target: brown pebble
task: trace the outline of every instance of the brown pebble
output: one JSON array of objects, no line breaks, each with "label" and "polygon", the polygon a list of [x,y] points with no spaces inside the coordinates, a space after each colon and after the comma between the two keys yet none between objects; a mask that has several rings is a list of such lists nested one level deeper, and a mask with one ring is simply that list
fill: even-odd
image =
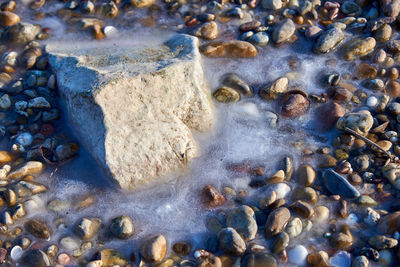
[{"label": "brown pebble", "polygon": [[239,29],[241,32],[245,32],[249,31],[254,30],[262,25],[261,24],[261,23],[262,22],[254,20],[256,21],[251,21],[240,25]]},{"label": "brown pebble", "polygon": [[224,196],[217,192],[217,191],[214,187],[210,185],[206,185],[203,189],[203,195],[205,199],[207,207],[215,207],[223,205],[226,201],[226,199]]},{"label": "brown pebble", "polygon": [[314,210],[310,204],[301,200],[299,200],[297,201],[291,205],[290,206],[291,210],[292,210],[300,215],[305,218],[310,219],[314,214]]}]

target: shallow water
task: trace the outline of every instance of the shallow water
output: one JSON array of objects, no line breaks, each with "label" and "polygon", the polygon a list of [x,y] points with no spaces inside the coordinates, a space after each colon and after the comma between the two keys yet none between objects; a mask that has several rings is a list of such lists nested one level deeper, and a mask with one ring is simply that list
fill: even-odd
[{"label": "shallow water", "polygon": [[[226,169],[228,164],[248,162],[253,166],[265,166],[267,176],[274,174],[285,156],[289,155],[294,158],[295,167],[306,162],[315,165],[314,159],[303,155],[303,148],[315,149],[331,142],[336,132],[322,132],[317,122],[316,111],[312,108],[306,115],[293,119],[279,116],[277,127],[271,127],[267,120],[266,111],[279,112],[279,107],[273,102],[263,101],[259,97],[243,98],[239,103],[228,105],[215,102],[215,128],[210,132],[196,135],[202,155],[191,162],[186,170],[179,174],[172,175],[166,184],[133,192],[123,192],[110,183],[83,148],[78,157],[57,169],[51,167],[38,179],[49,186],[50,191],[43,198],[43,206],[29,217],[39,216],[53,222],[63,217],[63,220],[51,241],[57,242],[60,238],[71,233],[70,229],[74,222],[83,216],[101,217],[106,225],[116,215],[130,215],[134,222],[136,234],[127,241],[120,241],[106,237],[96,242],[105,243],[106,247],[121,248],[129,258],[132,247],[136,248],[140,239],[150,234],[163,233],[171,245],[174,241],[191,240],[192,246],[203,244],[207,235],[206,218],[217,211],[205,209],[198,194],[205,184],[211,184],[219,189],[225,186],[229,186],[237,191],[246,190],[257,198],[260,192],[247,186],[252,178],[244,173],[234,173]],[[309,94],[320,94],[326,91],[326,86],[322,86],[318,80],[322,72],[346,74],[353,72],[355,63],[339,63],[335,66],[328,66],[327,59],[336,59],[331,55],[319,56],[311,53],[312,42],[301,40],[294,45],[279,47],[269,45],[265,48],[259,48],[259,55],[253,59],[215,59],[203,58],[203,69],[212,92],[220,85],[220,78],[226,73],[236,73],[252,86],[255,96],[262,86],[290,72],[292,77],[288,86],[297,86]],[[47,201],[58,199],[73,202],[87,195],[93,195],[97,201],[91,207],[78,211],[72,208],[60,213],[44,212]],[[46,27],[52,28],[54,33],[51,40],[75,39],[80,46],[87,40],[87,36],[76,33],[68,33],[65,24],[53,16],[36,22]],[[291,246],[296,244],[313,245],[320,249],[326,249],[327,240],[320,237],[326,231],[327,225],[314,226],[312,232],[302,234],[291,241]],[[162,42],[165,36],[161,38],[158,30],[137,29],[121,31],[122,38],[132,37],[132,42]],[[58,126],[67,129],[62,131],[71,134],[66,117]],[[294,58],[300,65],[294,70],[289,67],[288,61]],[[230,199],[223,208],[233,207],[234,199]],[[117,46],[121,44],[119,39],[112,39]],[[263,235],[256,238],[264,244]],[[292,181],[289,185],[294,188],[296,183]],[[225,36],[230,35],[227,27]],[[164,32],[168,37],[172,32]],[[330,205],[320,201],[318,204]],[[103,42],[96,42],[100,47]],[[53,5],[54,10],[60,7]],[[165,18],[165,23],[171,22]]]}]

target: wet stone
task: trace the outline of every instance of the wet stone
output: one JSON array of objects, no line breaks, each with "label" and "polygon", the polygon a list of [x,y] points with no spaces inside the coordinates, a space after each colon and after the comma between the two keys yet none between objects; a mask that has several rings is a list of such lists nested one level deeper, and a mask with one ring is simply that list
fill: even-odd
[{"label": "wet stone", "polygon": [[233,41],[216,42],[212,42],[207,44],[200,47],[200,50],[205,56],[214,58],[215,57],[239,58],[252,58],[256,56],[258,52],[256,48],[250,43],[245,41],[231,40]]},{"label": "wet stone", "polygon": [[358,58],[366,55],[370,53],[374,50],[376,43],[375,39],[371,37],[366,37],[368,38],[357,38],[347,43],[344,48],[344,56],[346,60],[354,60]]},{"label": "wet stone", "polygon": [[296,30],[295,25],[291,19],[287,19],[284,21],[279,25],[275,28],[272,34],[272,41],[278,44],[286,41],[291,38],[295,31]]},{"label": "wet stone", "polygon": [[344,130],[347,127],[362,135],[366,135],[372,127],[373,125],[373,118],[370,113],[371,112],[365,111],[360,111],[362,112],[352,113],[347,113],[337,121],[336,127],[340,130]]},{"label": "wet stone", "polygon": [[24,225],[25,230],[37,238],[44,239],[49,239],[51,234],[51,232],[49,228],[46,224],[46,223],[40,220],[36,219],[32,219],[32,220],[27,221]]},{"label": "wet stone", "polygon": [[189,243],[185,242],[177,242],[179,243],[175,243],[172,248],[174,252],[178,254],[178,255],[185,256],[189,254],[191,250],[191,245]]},{"label": "wet stone", "polygon": [[75,234],[80,238],[83,240],[88,240],[93,238],[98,232],[100,228],[101,224],[101,220],[97,218],[81,218],[75,225],[73,229]]},{"label": "wet stone", "polygon": [[22,263],[32,267],[43,267],[50,266],[50,261],[48,257],[43,251],[38,249],[28,251],[22,258],[21,261]]},{"label": "wet stone", "polygon": [[24,44],[35,39],[37,34],[39,34],[40,30],[40,26],[32,24],[26,23],[21,23],[23,22],[11,26],[6,28],[6,29],[2,35],[2,39],[8,40],[13,43],[20,44]]},{"label": "wet stone", "polygon": [[255,219],[255,215],[254,210],[249,207],[244,205],[235,209],[228,214],[226,221],[226,226],[233,228],[240,234],[244,241],[248,241],[254,239],[256,235],[258,229],[257,224]]},{"label": "wet stone", "polygon": [[113,249],[103,249],[95,255],[95,259],[101,262],[101,266],[124,266],[127,264],[127,260],[122,257],[118,252],[117,250]]},{"label": "wet stone", "polygon": [[275,254],[277,254],[285,249],[289,244],[290,240],[290,236],[286,232],[282,232],[276,236],[273,240],[271,246],[271,251]]},{"label": "wet stone", "polygon": [[266,267],[277,267],[278,263],[276,259],[271,254],[265,253],[251,253],[244,256],[243,257],[241,263],[241,267],[257,267],[261,266]]},{"label": "wet stone", "polygon": [[369,266],[369,262],[367,257],[363,256],[359,256],[355,258],[352,263],[352,267],[367,267]]},{"label": "wet stone", "polygon": [[314,210],[310,204],[304,201],[300,200],[299,200],[290,205],[290,209],[303,217],[309,219],[314,215]]},{"label": "wet stone", "polygon": [[167,246],[167,242],[164,236],[162,235],[158,235],[146,240],[145,240],[143,244],[141,246],[140,253],[144,258],[146,261],[151,262],[158,262],[164,259],[164,258],[166,254]]},{"label": "wet stone", "polygon": [[397,246],[398,242],[396,239],[384,236],[385,235],[376,235],[369,238],[368,243],[374,248],[380,250],[386,249],[390,249],[396,246]]},{"label": "wet stone", "polygon": [[217,24],[213,21],[206,23],[194,31],[193,34],[194,35],[200,38],[207,40],[212,40],[218,37],[218,28]]},{"label": "wet stone", "polygon": [[309,186],[313,184],[316,176],[316,173],[313,167],[309,165],[301,165],[297,171],[298,180],[299,184],[305,186]]},{"label": "wet stone", "polygon": [[331,169],[327,169],[324,173],[322,177],[323,181],[324,184],[330,193],[334,195],[339,195],[345,198],[354,199],[354,198],[358,198],[360,195],[356,188],[355,188],[342,176],[337,173]]},{"label": "wet stone", "polygon": [[226,253],[236,255],[240,255],[244,253],[246,249],[246,245],[244,241],[235,229],[228,227],[229,228],[224,228],[218,233],[219,245],[222,250]]},{"label": "wet stone", "polygon": [[289,221],[291,215],[289,210],[285,207],[281,207],[271,212],[268,216],[267,221],[265,227],[265,233],[266,237],[268,237],[276,235],[282,232],[283,230],[286,226]]},{"label": "wet stone", "polygon": [[264,88],[260,91],[260,95],[263,99],[268,100],[273,99],[277,99],[279,95],[280,94],[285,93],[287,89],[289,81],[287,77],[281,77],[276,80],[270,85]]},{"label": "wet stone", "polygon": [[227,73],[229,74],[224,75],[221,80],[221,83],[226,86],[234,89],[238,91],[245,96],[252,96],[252,92],[250,86],[239,77],[236,75],[231,73]]},{"label": "wet stone", "polygon": [[131,218],[127,216],[120,216],[115,218],[111,221],[110,230],[115,237],[122,239],[126,239],[132,236],[134,231],[134,227]]},{"label": "wet stone", "polygon": [[206,205],[212,208],[213,207],[221,206],[222,205],[226,202],[226,198],[221,194],[213,187],[210,185],[208,185],[204,187],[202,192],[206,202]]},{"label": "wet stone", "polygon": [[288,92],[282,99],[283,103],[282,102],[281,111],[282,115],[289,117],[297,117],[303,115],[308,110],[309,106],[309,102],[307,98],[307,97],[300,93],[296,93],[298,92],[296,91],[292,92]]},{"label": "wet stone", "polygon": [[295,237],[301,234],[303,226],[301,220],[297,217],[296,217],[289,221],[289,222],[287,225],[285,230],[291,238]]},{"label": "wet stone", "polygon": [[315,41],[313,49],[314,52],[319,53],[327,53],[329,52],[337,46],[344,38],[344,36],[343,31],[335,27],[333,28],[328,30],[319,36],[319,38]]}]

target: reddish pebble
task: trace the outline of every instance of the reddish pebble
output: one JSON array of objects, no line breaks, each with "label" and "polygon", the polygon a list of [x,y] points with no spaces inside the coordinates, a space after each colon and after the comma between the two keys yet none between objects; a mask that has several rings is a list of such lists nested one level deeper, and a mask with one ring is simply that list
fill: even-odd
[{"label": "reddish pebble", "polygon": [[58,263],[63,264],[63,265],[70,264],[72,263],[71,259],[69,255],[65,253],[61,253],[60,255],[59,253],[58,259]]},{"label": "reddish pebble", "polygon": [[193,19],[189,19],[186,23],[186,26],[191,27],[196,25],[197,23],[197,19],[195,18],[191,18]]},{"label": "reddish pebble", "polygon": [[44,135],[46,137],[50,136],[54,131],[54,127],[50,124],[46,123],[47,124],[43,124],[41,128],[40,133]]},{"label": "reddish pebble", "polygon": [[3,248],[0,248],[0,264],[4,263],[6,258],[7,252],[7,250]]}]

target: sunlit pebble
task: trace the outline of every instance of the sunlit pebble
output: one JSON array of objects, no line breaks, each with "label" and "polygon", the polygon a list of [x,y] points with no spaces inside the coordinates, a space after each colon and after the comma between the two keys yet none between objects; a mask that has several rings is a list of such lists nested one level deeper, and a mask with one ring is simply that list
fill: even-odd
[{"label": "sunlit pebble", "polygon": [[366,103],[368,107],[372,108],[376,106],[378,102],[378,99],[374,96],[370,96],[372,97],[368,97],[367,102],[368,103]]},{"label": "sunlit pebble", "polygon": [[111,26],[105,26],[103,30],[106,37],[109,38],[113,37],[117,35],[118,31],[115,27]]},{"label": "sunlit pebble", "polygon": [[23,251],[21,247],[19,246],[14,246],[11,251],[10,254],[12,260],[14,261],[18,261],[21,257],[23,253]]}]

